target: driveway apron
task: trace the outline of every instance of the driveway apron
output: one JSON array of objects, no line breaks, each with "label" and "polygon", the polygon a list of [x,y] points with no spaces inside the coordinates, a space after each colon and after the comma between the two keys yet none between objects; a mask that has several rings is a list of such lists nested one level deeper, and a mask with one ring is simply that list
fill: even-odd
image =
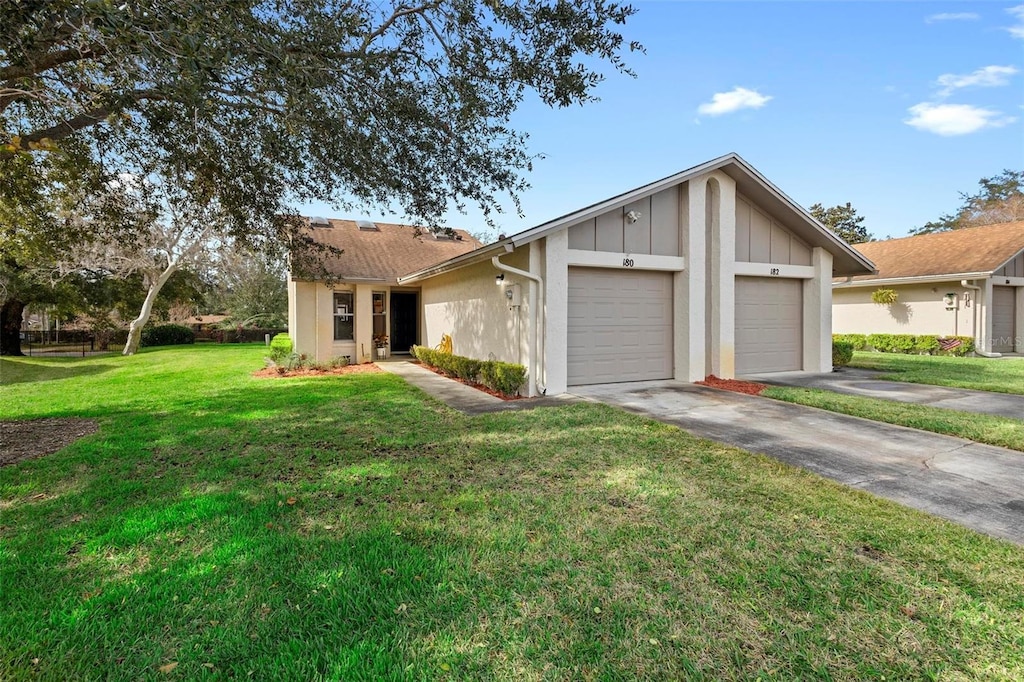
[{"label": "driveway apron", "polygon": [[842,483],[936,515],[981,532],[1024,545],[1024,453],[768,399],[738,394],[676,381],[656,381],[573,387],[569,390],[575,395],[621,407],[677,426],[695,435],[767,455]]}]

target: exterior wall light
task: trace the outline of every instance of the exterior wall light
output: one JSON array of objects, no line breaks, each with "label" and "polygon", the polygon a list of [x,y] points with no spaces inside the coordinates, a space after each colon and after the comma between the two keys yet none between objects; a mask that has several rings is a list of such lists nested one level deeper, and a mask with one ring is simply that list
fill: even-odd
[{"label": "exterior wall light", "polygon": [[625,214],[625,219],[628,224],[636,224],[642,216],[641,211],[631,210]]},{"label": "exterior wall light", "polygon": [[495,283],[497,286],[501,286],[504,284],[505,274],[503,273],[499,273],[495,278]]}]

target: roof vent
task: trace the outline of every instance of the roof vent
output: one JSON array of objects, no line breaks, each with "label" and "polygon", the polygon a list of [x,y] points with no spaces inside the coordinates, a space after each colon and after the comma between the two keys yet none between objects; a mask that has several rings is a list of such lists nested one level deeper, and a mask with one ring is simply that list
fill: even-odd
[{"label": "roof vent", "polygon": [[435,239],[438,240],[442,240],[451,241],[455,239],[454,232],[443,228],[438,228],[432,232]]},{"label": "roof vent", "polygon": [[311,227],[322,228],[330,228],[331,226],[330,222],[326,218],[320,217],[310,217],[309,221]]},{"label": "roof vent", "polygon": [[379,231],[379,227],[373,222],[368,220],[357,220],[356,224],[359,230],[368,231]]}]

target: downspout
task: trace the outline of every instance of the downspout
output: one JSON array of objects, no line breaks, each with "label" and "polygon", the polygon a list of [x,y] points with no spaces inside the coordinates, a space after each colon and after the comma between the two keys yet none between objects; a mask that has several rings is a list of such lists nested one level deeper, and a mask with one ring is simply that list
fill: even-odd
[{"label": "downspout", "polygon": [[979,286],[968,284],[968,280],[961,280],[961,286],[967,289],[976,291],[975,298],[975,304],[973,308],[972,323],[973,330],[976,336],[975,345],[975,353],[987,358],[998,358],[1002,357],[1002,353],[992,353],[979,349],[978,338],[977,316],[978,306],[978,296],[982,290]]},{"label": "downspout", "polygon": [[538,275],[501,263],[498,256],[493,256],[492,261],[493,266],[498,270],[526,278],[535,283],[537,291],[536,297],[530,296],[537,301],[531,300],[531,320],[534,333],[534,338],[530,346],[529,359],[531,372],[534,376],[533,382],[543,396],[547,393],[541,382],[541,364],[543,360],[544,353],[540,352],[540,346],[543,336],[541,327],[543,319],[543,279]]}]

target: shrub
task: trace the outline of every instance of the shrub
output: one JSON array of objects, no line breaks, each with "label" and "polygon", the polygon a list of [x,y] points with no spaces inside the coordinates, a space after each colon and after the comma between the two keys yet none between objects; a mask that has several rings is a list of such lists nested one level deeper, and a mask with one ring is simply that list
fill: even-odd
[{"label": "shrub", "polygon": [[845,341],[834,341],[832,347],[832,363],[834,367],[839,367],[846,366],[852,360],[854,349],[853,344]]},{"label": "shrub", "polygon": [[919,354],[932,355],[937,353],[940,349],[940,344],[937,336],[933,335],[919,335],[914,338],[914,351]]},{"label": "shrub", "polygon": [[484,385],[504,395],[509,396],[517,395],[521,387],[526,381],[526,368],[519,364],[496,361],[482,362],[481,373],[481,380]]},{"label": "shrub", "polygon": [[330,368],[340,368],[348,366],[350,363],[350,356],[336,356],[331,358],[328,364]]},{"label": "shrub", "polygon": [[193,344],[195,340],[195,335],[192,329],[182,325],[169,324],[145,328],[141,333],[140,345],[144,347]]},{"label": "shrub", "polygon": [[909,354],[914,351],[915,343],[915,338],[913,335],[901,334],[870,334],[867,339],[868,345],[881,352]]},{"label": "shrub", "polygon": [[955,336],[951,337],[941,337],[941,341],[947,341],[955,339],[961,341],[960,345],[949,350],[941,350],[941,347],[935,354],[962,357],[974,352],[975,346],[973,337],[963,336]]},{"label": "shrub", "polygon": [[273,337],[270,344],[270,355],[272,360],[276,363],[280,364],[293,350],[293,345],[288,333],[280,333]]},{"label": "shrub", "polygon": [[841,342],[851,344],[854,350],[859,351],[864,350],[868,347],[867,336],[863,334],[833,334],[833,342]]},{"label": "shrub", "polygon": [[411,350],[413,355],[424,364],[436,368],[449,376],[472,382],[478,382],[502,394],[510,397],[516,395],[525,382],[527,374],[526,369],[523,365],[496,361],[483,361],[456,355],[420,346],[413,346]]}]

